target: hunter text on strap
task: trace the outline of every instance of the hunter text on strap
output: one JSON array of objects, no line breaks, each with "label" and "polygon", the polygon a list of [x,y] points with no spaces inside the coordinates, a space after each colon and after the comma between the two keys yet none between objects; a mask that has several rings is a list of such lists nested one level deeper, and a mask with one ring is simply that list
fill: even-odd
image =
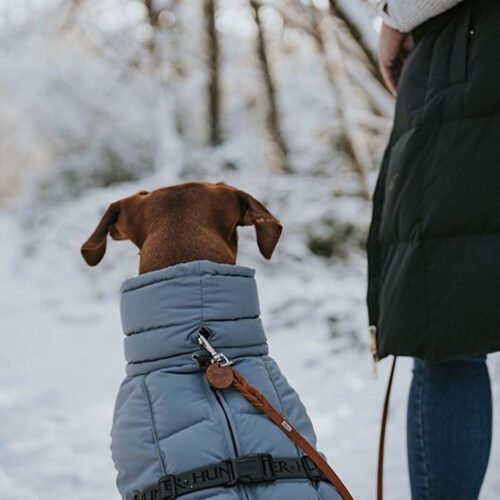
[{"label": "hunter text on strap", "polygon": [[277,480],[296,479],[308,479],[314,481],[327,481],[326,477],[309,457],[281,458],[266,454],[254,454],[226,460],[210,466],[202,467],[177,475],[168,475],[160,479],[157,487],[134,495],[133,500],[174,500],[181,496],[208,488],[234,486],[238,484],[254,484],[272,482]]}]

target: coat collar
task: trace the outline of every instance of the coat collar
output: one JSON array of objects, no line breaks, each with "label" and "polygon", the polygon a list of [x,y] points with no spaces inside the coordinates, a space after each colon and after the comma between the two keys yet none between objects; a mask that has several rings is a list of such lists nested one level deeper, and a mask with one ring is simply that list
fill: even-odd
[{"label": "coat collar", "polygon": [[125,355],[127,363],[127,375],[143,374],[167,366],[181,366],[190,371],[199,367],[191,358],[192,354],[204,352],[197,343],[198,330],[203,326],[211,332],[210,340],[213,346],[233,358],[237,356],[267,354],[267,344],[260,318],[260,311],[254,269],[235,265],[220,264],[203,260],[176,265],[128,279],[121,285],[121,313],[123,329],[125,336]]}]

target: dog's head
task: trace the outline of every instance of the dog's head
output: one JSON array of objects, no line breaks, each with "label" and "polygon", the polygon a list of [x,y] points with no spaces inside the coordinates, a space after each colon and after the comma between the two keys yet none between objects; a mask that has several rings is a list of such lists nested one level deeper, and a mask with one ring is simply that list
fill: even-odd
[{"label": "dog's head", "polygon": [[140,261],[139,272],[143,273],[183,262],[205,259],[221,263],[235,264],[237,252],[237,226],[255,225],[258,247],[265,258],[270,258],[281,235],[282,227],[280,221],[271,214],[264,205],[247,193],[223,183],[188,183],[160,189],[151,192],[143,191],[115,202],[109,206],[95,230],[81,248],[82,256],[89,265],[94,266],[101,261],[105,253],[108,233],[115,240],[131,240],[140,250]]}]

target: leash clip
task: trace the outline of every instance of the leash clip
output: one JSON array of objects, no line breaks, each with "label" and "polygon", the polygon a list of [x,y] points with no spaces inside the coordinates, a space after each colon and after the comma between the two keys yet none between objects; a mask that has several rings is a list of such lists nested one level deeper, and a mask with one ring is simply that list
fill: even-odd
[{"label": "leash clip", "polygon": [[212,364],[216,364],[220,367],[223,367],[232,365],[232,361],[229,360],[223,353],[216,351],[212,345],[209,342],[207,338],[204,334],[209,332],[205,329],[201,329],[198,338],[198,342],[201,346],[205,348],[211,356],[210,363]]}]

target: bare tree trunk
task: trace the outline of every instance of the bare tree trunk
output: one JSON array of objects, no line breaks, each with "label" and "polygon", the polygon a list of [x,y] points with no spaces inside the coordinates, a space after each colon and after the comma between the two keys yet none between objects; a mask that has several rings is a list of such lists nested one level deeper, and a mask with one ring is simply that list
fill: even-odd
[{"label": "bare tree trunk", "polygon": [[208,106],[210,129],[210,143],[215,146],[221,143],[220,119],[220,102],[219,65],[219,43],[215,19],[216,15],[216,0],[205,0],[204,5],[205,20],[208,39],[207,49],[209,78],[208,79]]},{"label": "bare tree trunk", "polygon": [[[349,17],[343,15],[343,11],[330,7],[330,12],[337,23],[341,25],[341,30],[338,39],[342,49],[346,51],[352,56],[345,59],[346,68],[356,82],[358,86],[362,88],[369,99],[374,112],[388,119],[392,119],[394,108],[394,99],[385,86],[380,74],[373,51],[361,36],[356,23],[350,21]],[[296,1],[295,6],[299,5],[302,14],[296,15],[295,9],[288,9],[269,3],[282,17],[284,25],[306,33],[318,42],[317,27],[311,26],[310,18],[304,15],[307,7]],[[384,131],[388,128],[384,125]]]},{"label": "bare tree trunk", "polygon": [[155,0],[144,0],[144,4],[146,8],[147,15],[149,23],[153,29],[153,35],[150,40],[148,44],[148,48],[152,54],[153,63],[156,56],[156,40],[158,35],[159,21],[159,12],[155,8],[153,4]]},{"label": "bare tree trunk", "polygon": [[62,32],[67,31],[74,22],[82,3],[81,0],[70,0],[66,17],[62,24],[61,29]]},{"label": "bare tree trunk", "polygon": [[376,55],[370,47],[365,43],[365,39],[362,34],[357,25],[352,21],[347,13],[339,4],[337,0],[329,0],[330,11],[333,16],[341,20],[343,24],[345,24],[350,34],[362,50],[372,72],[383,85],[384,83],[378,67],[378,63]]},{"label": "bare tree trunk", "polygon": [[353,168],[359,176],[361,184],[361,194],[366,199],[370,199],[370,193],[367,180],[367,172],[372,165],[372,160],[368,145],[354,117],[353,111],[349,102],[349,90],[351,86],[345,63],[336,32],[338,28],[328,14],[323,15],[312,5],[310,11],[311,22],[315,34],[314,38],[325,62],[325,70],[330,83],[336,92],[345,135],[353,161]]},{"label": "bare tree trunk", "polygon": [[170,40],[172,31],[165,31],[160,24],[160,11],[155,7],[154,0],[143,0],[146,8],[147,18],[153,32],[147,47],[150,53],[150,69],[152,91],[157,104],[156,109],[156,130],[157,142],[155,163],[156,167],[168,166],[168,182],[173,183],[178,181],[182,174],[182,141],[179,135],[175,97],[175,79],[172,73],[172,63],[168,60],[168,75],[164,67],[161,72],[157,70],[165,63],[165,55],[174,49]]},{"label": "bare tree trunk", "polygon": [[144,4],[146,8],[148,19],[152,27],[158,27],[159,25],[159,11],[156,10],[154,6],[154,0],[144,0]]},{"label": "bare tree trunk", "polygon": [[267,51],[263,26],[259,16],[259,11],[261,6],[259,2],[255,0],[249,0],[255,22],[258,30],[257,53],[260,63],[266,89],[268,101],[268,111],[266,121],[271,136],[277,148],[278,155],[277,170],[283,172],[290,173],[291,169],[288,162],[288,150],[281,128],[279,116],[279,112],[276,97],[276,89],[272,75],[267,54]]}]

